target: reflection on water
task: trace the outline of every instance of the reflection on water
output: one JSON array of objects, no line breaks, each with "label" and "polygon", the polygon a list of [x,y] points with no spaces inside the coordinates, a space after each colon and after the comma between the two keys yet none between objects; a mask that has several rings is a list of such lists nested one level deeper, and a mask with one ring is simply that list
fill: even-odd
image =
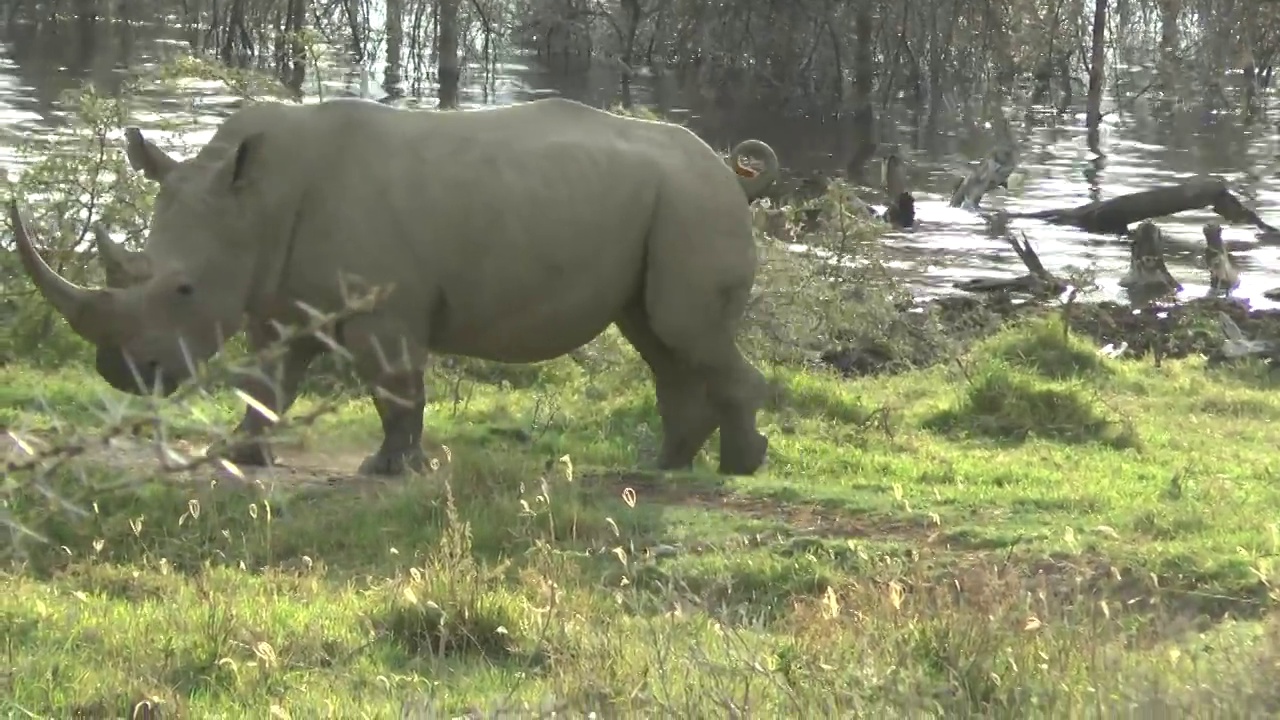
[{"label": "reflection on water", "polygon": [[[1208,172],[1242,183],[1248,170],[1270,164],[1277,148],[1269,112],[1255,112],[1253,124],[1246,124],[1238,113],[1214,112],[1186,102],[1164,103],[1142,99],[1103,120],[1101,160],[1087,148],[1082,115],[1059,118],[1031,113],[1013,127],[1022,145],[1022,175],[1011,191],[997,190],[983,201],[989,207],[1021,211],[1076,205]],[[156,24],[69,21],[32,24],[0,11],[0,162],[12,176],[21,162],[13,150],[17,135],[61,132],[67,125],[67,111],[58,104],[59,94],[89,79],[104,92],[118,89],[128,70],[155,66],[184,53],[187,46],[179,31]],[[898,131],[917,201],[918,228],[885,236],[893,266],[912,278],[923,295],[946,290],[959,279],[1021,275],[1024,270],[1013,251],[974,214],[946,206],[957,172],[989,149],[987,132],[955,119],[939,136],[918,143],[919,134],[904,123]],[[682,91],[674,77],[639,76],[631,87],[631,98],[697,130],[714,147],[725,148],[745,137],[759,137],[774,146],[785,165],[797,170],[839,171],[851,154],[856,136],[847,120],[794,117],[726,107],[698,91]],[[558,94],[604,107],[622,100],[615,69],[603,65],[571,77],[543,68],[532,57],[516,57],[498,65],[489,82],[461,87],[460,100],[464,106],[502,105]],[[1128,265],[1127,245],[1120,240],[1031,221],[1013,221],[1012,230],[1025,231],[1050,272],[1096,264],[1104,296],[1120,297],[1117,281]],[[1203,245],[1200,227],[1215,215],[1197,210],[1159,221],[1170,237],[1168,266],[1184,287],[1184,297],[1205,294],[1209,278],[1199,263]],[[1226,227],[1224,237],[1243,273],[1238,295],[1266,307],[1261,291],[1280,286],[1280,247],[1259,243],[1250,227]],[[234,101],[214,83],[188,82],[178,98],[147,90],[138,100],[135,122],[148,129],[167,112],[195,101],[202,123],[211,128]],[[382,98],[380,67],[367,72],[331,72],[319,81],[309,76],[304,91],[310,99],[348,95]],[[1254,206],[1263,217],[1280,225],[1280,182],[1266,177],[1250,188]],[[165,146],[165,134],[153,129],[150,134]]]}]

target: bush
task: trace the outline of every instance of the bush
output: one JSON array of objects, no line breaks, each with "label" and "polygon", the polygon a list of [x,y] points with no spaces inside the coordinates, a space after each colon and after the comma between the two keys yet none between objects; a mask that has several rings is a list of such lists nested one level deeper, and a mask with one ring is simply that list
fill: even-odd
[{"label": "bush", "polygon": [[[882,366],[896,364],[901,371],[953,350],[934,314],[906,312],[913,304],[910,288],[886,267],[880,237],[884,224],[859,212],[860,204],[851,200],[853,189],[841,180],[832,180],[823,195],[805,204],[774,209],[763,203],[754,207],[762,262],[743,343],[754,357],[780,365],[812,364],[837,348],[854,348],[858,353],[878,357]],[[802,214],[815,218],[807,232],[800,228],[796,219]],[[797,239],[798,248],[777,237]],[[772,233],[762,230],[772,225]]]},{"label": "bush", "polygon": [[1037,437],[1065,443],[1099,443],[1120,449],[1137,446],[1136,431],[1126,423],[1113,419],[1082,381],[1052,382],[1018,371],[1002,358],[978,356],[977,361],[966,369],[966,389],[953,406],[936,413],[925,422],[925,427],[944,433],[987,438],[1000,443],[1018,443]]},{"label": "bush", "polygon": [[1055,316],[1030,319],[982,344],[975,350],[981,355],[1006,362],[1011,366],[1037,373],[1054,380],[1064,380],[1074,378],[1086,379],[1109,376],[1113,371],[1112,367],[1086,339],[1065,330],[1061,319]]}]

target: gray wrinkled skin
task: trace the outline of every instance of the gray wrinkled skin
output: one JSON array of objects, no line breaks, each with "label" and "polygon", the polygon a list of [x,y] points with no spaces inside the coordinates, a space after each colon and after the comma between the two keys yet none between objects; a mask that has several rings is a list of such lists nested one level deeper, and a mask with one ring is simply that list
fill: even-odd
[{"label": "gray wrinkled skin", "polygon": [[[373,393],[384,432],[383,445],[360,466],[364,473],[395,474],[422,467],[423,367],[432,351],[511,363],[545,361],[583,346],[615,322],[653,371],[664,436],[659,467],[687,468],[715,428],[721,428],[721,473],[752,474],[763,464],[768,445],[754,419],[764,399],[764,378],[741,354],[734,341],[758,267],[748,202],[764,193],[777,176],[777,159],[766,144],[748,140],[734,149],[732,168],[692,132],[672,124],[623,118],[567,100],[550,99],[495,110],[447,112],[401,110],[345,98],[314,105],[255,104],[233,113],[195,157],[178,162],[131,128],[126,135],[130,165],[161,185],[144,251],[133,253],[97,236],[109,287],[85,289],[58,277],[35,252],[15,203],[10,209],[22,263],[42,293],[79,333],[97,346],[96,369],[110,385],[126,392],[173,391],[232,334],[244,330],[254,348],[273,342],[272,322],[304,323],[296,301],[331,312],[343,306],[340,276],[395,289],[374,311],[343,322],[338,334],[364,381],[391,394]],[[310,362],[325,350],[316,339],[294,341],[281,363],[261,369],[273,382],[245,378],[241,389],[280,414],[288,409]],[[252,438],[232,451],[232,460],[253,466],[273,462],[269,446],[257,438],[269,421],[249,407],[239,428]],[[763,162],[763,171],[741,171],[741,154]]]}]

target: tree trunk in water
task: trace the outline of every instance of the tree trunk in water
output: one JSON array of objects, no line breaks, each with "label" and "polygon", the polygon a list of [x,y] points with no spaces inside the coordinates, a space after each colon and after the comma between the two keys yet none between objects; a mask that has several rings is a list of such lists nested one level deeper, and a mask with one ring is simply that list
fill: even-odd
[{"label": "tree trunk in water", "polygon": [[402,68],[401,61],[403,38],[403,20],[404,0],[387,0],[386,7],[386,22],[385,26],[386,40],[386,67],[383,86],[388,95],[395,97],[401,97]]},{"label": "tree trunk in water", "polygon": [[1099,126],[1102,115],[1100,108],[1105,77],[1106,28],[1108,0],[1095,0],[1095,7],[1092,31],[1092,42],[1086,120],[1088,144],[1091,150],[1098,154]]},{"label": "tree trunk in water", "polygon": [[1034,82],[1031,100],[1032,105],[1041,105],[1050,100],[1054,67],[1055,40],[1059,31],[1060,2],[1053,0],[1045,21],[1047,29],[1043,54],[1036,63],[1032,74]]},{"label": "tree trunk in water", "polygon": [[235,47],[235,39],[243,24],[243,0],[232,0],[226,25],[221,50],[221,60],[223,64],[229,67],[233,66],[233,59]]},{"label": "tree trunk in water", "polygon": [[75,9],[75,13],[79,20],[90,23],[96,22],[99,18],[99,11],[95,0],[77,0]]},{"label": "tree trunk in water", "polygon": [[459,7],[458,0],[439,0],[438,9],[438,107],[451,109],[458,106],[458,87],[460,76],[458,52],[458,13]]},{"label": "tree trunk in water", "polygon": [[864,168],[876,151],[875,117],[873,101],[874,75],[873,19],[868,4],[864,4],[855,17],[855,41],[853,90],[854,94],[854,106],[853,123],[855,136],[852,156],[846,168],[849,179],[863,179]]},{"label": "tree trunk in water", "polygon": [[1253,51],[1255,35],[1255,24],[1250,17],[1246,16],[1240,20],[1240,30],[1238,35],[1241,45],[1241,55],[1240,62],[1244,81],[1243,96],[1244,115],[1246,122],[1251,122],[1254,118],[1257,87],[1257,80],[1256,63]]},{"label": "tree trunk in water", "polygon": [[358,63],[363,63],[365,46],[364,40],[363,23],[360,13],[360,4],[355,0],[346,0],[344,7],[351,36],[351,49],[354,60]]},{"label": "tree trunk in water", "polygon": [[621,60],[626,66],[625,72],[629,77],[634,67],[635,46],[639,28],[643,18],[643,7],[638,0],[621,0],[621,5],[624,15],[623,37],[620,37],[622,48]]},{"label": "tree trunk in water", "polygon": [[1160,47],[1164,61],[1169,61],[1173,59],[1179,46],[1179,29],[1178,25],[1182,8],[1182,0],[1162,0],[1160,4],[1161,14],[1161,34]]},{"label": "tree trunk in water", "polygon": [[289,0],[285,28],[289,50],[288,67],[281,69],[283,82],[296,93],[300,93],[305,79],[307,56],[307,50],[302,35],[306,27],[307,0]]}]

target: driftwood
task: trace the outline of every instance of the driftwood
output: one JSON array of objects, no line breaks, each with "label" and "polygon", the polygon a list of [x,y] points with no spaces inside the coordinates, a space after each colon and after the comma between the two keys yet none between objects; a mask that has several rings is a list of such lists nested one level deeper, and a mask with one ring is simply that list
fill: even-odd
[{"label": "driftwood", "polygon": [[1246,357],[1261,357],[1274,361],[1280,353],[1280,345],[1273,341],[1252,339],[1247,337],[1238,325],[1225,313],[1219,312],[1219,325],[1225,337],[1221,350],[1222,359],[1234,359]]},{"label": "driftwood", "polygon": [[1037,219],[1056,224],[1073,226],[1089,232],[1122,235],[1127,233],[1130,224],[1194,209],[1209,208],[1230,223],[1251,224],[1264,231],[1271,233],[1280,232],[1243,205],[1229,190],[1225,181],[1215,177],[1199,177],[1174,186],[1163,187],[1129,194],[1072,208],[1054,209],[1023,213],[1010,213],[1006,217]]},{"label": "driftwood", "polygon": [[970,292],[1022,292],[1038,297],[1058,295],[1067,290],[1068,285],[1047,271],[1023,232],[1021,244],[1010,232],[1004,236],[1030,272],[1028,274],[1010,279],[975,279],[956,282],[953,286],[959,289]]},{"label": "driftwood", "polygon": [[993,149],[979,164],[972,169],[966,178],[962,179],[953,192],[950,202],[951,207],[970,206],[976,208],[985,194],[998,187],[1008,188],[1008,179],[1017,167],[1019,162],[1017,146],[1012,144],[1002,144]]},{"label": "driftwood", "polygon": [[1216,223],[1209,223],[1204,226],[1203,231],[1206,243],[1204,254],[1204,264],[1210,275],[1210,288],[1212,293],[1221,293],[1228,295],[1239,286],[1239,274],[1229,253],[1226,248],[1222,238],[1222,226]]}]

